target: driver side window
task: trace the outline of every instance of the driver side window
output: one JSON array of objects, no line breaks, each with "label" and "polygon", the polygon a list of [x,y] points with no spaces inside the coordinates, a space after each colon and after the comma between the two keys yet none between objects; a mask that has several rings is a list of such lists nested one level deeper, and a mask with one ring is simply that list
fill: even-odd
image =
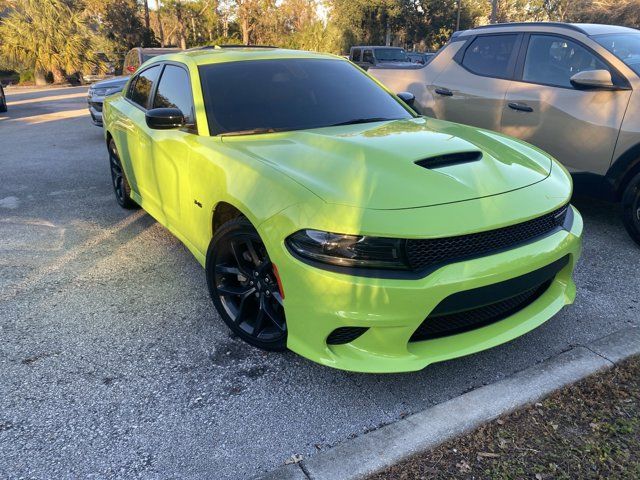
[{"label": "driver side window", "polygon": [[364,62],[373,64],[374,63],[373,54],[371,50],[365,50],[363,53],[363,57],[362,61]]},{"label": "driver side window", "polygon": [[572,88],[570,80],[573,75],[582,71],[599,70],[610,70],[607,66],[597,57],[580,44],[564,38],[551,35],[531,35],[527,51],[523,74],[523,81],[562,87]]}]

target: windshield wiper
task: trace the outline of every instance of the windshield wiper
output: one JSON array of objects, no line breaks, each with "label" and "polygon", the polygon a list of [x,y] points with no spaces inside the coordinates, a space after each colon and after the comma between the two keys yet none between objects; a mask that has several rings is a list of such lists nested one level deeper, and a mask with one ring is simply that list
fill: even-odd
[{"label": "windshield wiper", "polygon": [[279,131],[283,131],[285,129],[267,128],[258,128],[254,129],[242,130],[238,131],[224,132],[220,134],[221,137],[230,136],[252,135],[255,134],[274,133]]},{"label": "windshield wiper", "polygon": [[328,126],[332,126],[330,127],[337,126],[350,125],[376,122],[398,120],[393,118],[377,117],[372,117],[370,118],[362,118],[354,119],[343,122],[332,124]]}]

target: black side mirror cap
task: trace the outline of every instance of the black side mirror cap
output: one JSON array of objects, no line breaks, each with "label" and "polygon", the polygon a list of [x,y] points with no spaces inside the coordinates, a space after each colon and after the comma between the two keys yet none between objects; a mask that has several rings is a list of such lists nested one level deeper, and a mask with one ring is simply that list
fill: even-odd
[{"label": "black side mirror cap", "polygon": [[145,118],[148,127],[152,129],[162,130],[177,129],[185,126],[186,123],[184,115],[180,109],[174,108],[154,108],[146,112]]},{"label": "black side mirror cap", "polygon": [[415,97],[412,93],[408,92],[401,92],[397,93],[397,95],[400,99],[410,107],[413,107],[415,101]]}]

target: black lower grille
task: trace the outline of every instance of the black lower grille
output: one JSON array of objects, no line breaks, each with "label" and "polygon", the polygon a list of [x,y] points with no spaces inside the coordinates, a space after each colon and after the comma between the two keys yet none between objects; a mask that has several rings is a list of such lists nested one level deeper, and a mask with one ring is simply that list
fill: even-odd
[{"label": "black lower grille", "polygon": [[366,327],[340,327],[331,332],[331,333],[327,338],[326,343],[332,345],[345,344],[351,342],[366,332],[369,329]]},{"label": "black lower grille", "polygon": [[485,326],[504,319],[518,312],[538,299],[549,287],[556,275],[569,261],[569,257],[563,257],[552,264],[530,273],[517,278],[487,286],[454,294],[444,299],[422,323],[411,337],[410,341],[428,340],[458,334]]},{"label": "black lower grille", "polygon": [[547,214],[525,222],[493,230],[460,236],[432,239],[415,239],[407,240],[406,247],[407,258],[412,269],[416,271],[421,271],[448,263],[490,254],[498,252],[549,234],[564,225],[567,216],[568,204],[561,208]]},{"label": "black lower grille", "polygon": [[98,102],[90,102],[90,105],[99,112],[102,112],[103,104]]}]

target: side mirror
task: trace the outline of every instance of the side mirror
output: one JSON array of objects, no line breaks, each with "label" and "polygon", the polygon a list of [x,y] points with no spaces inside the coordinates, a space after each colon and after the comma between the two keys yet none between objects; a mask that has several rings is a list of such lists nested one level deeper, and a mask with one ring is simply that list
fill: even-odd
[{"label": "side mirror", "polygon": [[185,126],[185,118],[182,112],[176,108],[156,108],[147,111],[145,117],[148,127],[152,129],[162,130],[175,129]]},{"label": "side mirror", "polygon": [[413,107],[415,101],[415,97],[412,93],[408,92],[401,92],[397,93],[397,95],[400,99],[410,107]]},{"label": "side mirror", "polygon": [[611,89],[615,88],[611,74],[608,70],[600,69],[602,70],[592,70],[579,72],[572,76],[570,79],[571,84],[578,88],[596,88]]}]

